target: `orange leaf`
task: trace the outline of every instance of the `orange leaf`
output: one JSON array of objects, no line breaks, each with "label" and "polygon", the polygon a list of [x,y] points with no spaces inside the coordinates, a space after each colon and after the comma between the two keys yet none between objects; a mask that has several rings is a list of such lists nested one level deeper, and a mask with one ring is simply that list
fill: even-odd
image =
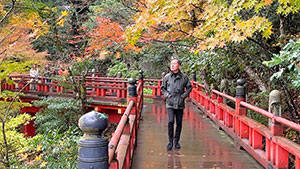
[{"label": "orange leaf", "polygon": [[266,6],[271,5],[272,1],[273,0],[265,0],[265,4]]},{"label": "orange leaf", "polygon": [[121,55],[120,52],[117,52],[115,57],[118,58],[120,58]]}]

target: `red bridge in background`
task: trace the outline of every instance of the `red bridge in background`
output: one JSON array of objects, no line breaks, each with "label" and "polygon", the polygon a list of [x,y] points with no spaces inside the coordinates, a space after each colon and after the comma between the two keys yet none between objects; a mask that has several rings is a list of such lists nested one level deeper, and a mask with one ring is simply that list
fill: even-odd
[{"label": "red bridge in background", "polygon": [[[233,97],[213,89],[210,95],[205,89],[204,86],[193,80],[192,81],[193,89],[190,95],[190,102],[185,111],[184,118],[185,120],[183,130],[191,128],[189,130],[183,131],[182,150],[178,151],[166,152],[167,134],[167,128],[165,108],[163,106],[162,95],[160,90],[161,80],[140,78],[135,85],[137,93],[137,97],[127,97],[128,89],[129,85],[127,79],[119,78],[91,77],[87,77],[85,81],[85,88],[88,98],[93,99],[90,109],[98,109],[98,111],[109,114],[109,120],[115,122],[120,122],[109,144],[109,160],[110,168],[142,168],[159,168],[167,166],[173,168],[223,168],[250,168],[261,167],[244,155],[239,154],[238,149],[242,148],[255,159],[265,168],[291,168],[300,169],[300,145],[284,137],[283,132],[284,128],[289,128],[300,133],[300,125],[269,112],[246,102],[244,97],[237,96]],[[29,85],[24,88],[31,78],[25,75],[15,75],[10,77],[17,83],[11,85],[7,84],[2,84],[2,90],[7,90],[18,91],[23,88],[25,94],[22,98],[23,101],[31,101],[40,99],[44,96],[67,97],[73,97],[73,91],[64,89],[58,81],[48,79],[45,77],[39,77],[38,82],[33,84],[37,85],[37,90],[30,90]],[[246,116],[248,110],[254,111],[270,119],[270,125],[266,126]],[[218,129],[222,129],[232,140],[226,138],[219,134],[218,130],[213,130],[217,133],[202,133],[206,130],[212,131],[210,124],[205,117],[209,117]],[[25,107],[21,111],[33,115],[40,109],[35,107]],[[29,136],[34,135],[33,121],[30,124],[25,127],[25,133]],[[153,98],[155,103],[148,103],[143,107],[143,98]],[[153,95],[144,95],[142,90],[146,88],[151,89]],[[234,107],[230,107],[228,104],[224,103],[224,99],[230,101]],[[212,140],[221,144],[218,149],[211,141]],[[236,147],[234,150],[227,147],[231,147],[230,141]],[[140,123],[141,115],[144,120]],[[160,132],[162,136],[155,136]],[[168,158],[164,160],[164,153]],[[199,147],[207,147],[200,150]],[[207,139],[206,135],[212,137]],[[149,125],[149,121],[154,122]],[[203,137],[197,137],[198,134]]]}]

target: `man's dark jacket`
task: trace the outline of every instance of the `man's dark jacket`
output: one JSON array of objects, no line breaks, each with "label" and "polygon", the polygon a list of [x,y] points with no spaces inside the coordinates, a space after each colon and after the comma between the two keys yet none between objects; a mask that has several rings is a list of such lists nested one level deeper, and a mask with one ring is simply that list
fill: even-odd
[{"label": "man's dark jacket", "polygon": [[190,83],[189,79],[186,74],[183,73],[179,71],[178,73],[173,73],[171,72],[166,75],[163,79],[161,90],[163,94],[166,99],[166,106],[167,108],[180,109],[184,109],[185,105],[184,99],[187,97],[192,90],[192,87]]}]

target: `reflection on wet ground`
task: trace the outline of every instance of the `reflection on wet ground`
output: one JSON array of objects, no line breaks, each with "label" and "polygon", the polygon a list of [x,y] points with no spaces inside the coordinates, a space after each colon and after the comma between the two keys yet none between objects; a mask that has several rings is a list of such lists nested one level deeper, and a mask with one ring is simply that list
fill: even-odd
[{"label": "reflection on wet ground", "polygon": [[184,113],[183,126],[180,143],[182,148],[179,150],[166,151],[166,146],[168,141],[167,130],[167,115],[165,106],[163,101],[156,101],[150,102],[145,102],[143,114],[143,121],[141,121],[139,130],[138,131],[138,137],[137,148],[135,152],[132,167],[134,169],[180,169],[213,168],[218,169],[222,168],[235,169],[247,169],[264,168],[245,152],[236,149],[230,137],[226,135],[223,131],[217,129],[215,125],[191,103],[187,103]]}]

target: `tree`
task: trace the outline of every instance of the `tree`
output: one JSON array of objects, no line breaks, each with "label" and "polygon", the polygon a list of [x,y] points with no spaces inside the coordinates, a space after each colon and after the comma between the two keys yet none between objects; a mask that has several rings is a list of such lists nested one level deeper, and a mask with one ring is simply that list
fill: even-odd
[{"label": "tree", "polygon": [[[142,5],[139,6],[140,11],[134,17],[135,23],[126,30],[128,41],[133,44],[146,40],[150,42],[156,41],[161,42],[167,42],[170,44],[175,44],[179,41],[189,41],[194,44],[186,47],[190,49],[190,53],[196,53],[200,50],[209,50],[222,55],[225,53],[240,71],[241,77],[245,77],[253,81],[261,92],[271,89],[270,80],[263,77],[269,77],[278,70],[278,66],[271,69],[262,64],[263,61],[270,60],[273,54],[278,54],[283,46],[287,43],[289,39],[298,39],[300,31],[298,19],[300,18],[300,2],[295,0],[239,0],[225,1],[221,0],[207,1],[186,0],[184,1],[159,0],[157,1],[147,1]],[[293,110],[292,114],[297,114],[297,109],[293,100],[293,95],[287,87],[287,81],[280,79],[278,88],[282,88],[288,98],[288,104],[289,109]],[[208,69],[215,69],[217,65],[211,65],[214,67]],[[187,58],[192,55],[187,54]],[[198,57],[199,61],[203,58]],[[247,76],[243,76],[246,72]]]},{"label": "tree", "polygon": [[[23,103],[18,96],[23,95],[19,92],[2,91],[0,88],[0,96],[3,100],[0,101],[0,123],[1,130],[0,137],[0,156],[1,158],[0,163],[1,163],[8,167],[10,166],[10,156],[16,156],[16,153],[20,151],[26,144],[26,142],[23,134],[18,131],[19,127],[27,122],[31,120],[30,115],[24,114],[19,114],[21,107],[26,106],[30,106],[30,103]],[[8,61],[0,62],[0,79],[1,83],[5,82],[9,84],[13,84],[15,82],[8,76],[15,72],[23,72],[28,71],[29,66],[30,62],[24,63],[20,63]]]},{"label": "tree", "polygon": [[297,106],[295,102],[297,94],[289,92],[287,91],[292,88],[297,92],[300,88],[300,68],[299,64],[300,60],[299,53],[300,55],[300,40],[296,41],[290,40],[290,42],[285,46],[284,47],[282,51],[280,51],[280,54],[275,54],[270,61],[265,61],[264,64],[265,64],[269,67],[279,67],[279,71],[272,74],[271,79],[273,81],[277,80],[280,82],[285,81],[292,82],[284,85],[283,87],[285,92],[289,95],[290,101],[289,99],[289,104],[294,113],[295,114],[291,113],[291,116],[295,118],[300,123],[300,119]]},{"label": "tree", "polygon": [[222,48],[227,44],[231,42],[239,43],[254,36],[256,32],[261,33],[264,38],[270,38],[273,26],[267,17],[261,16],[261,11],[272,4],[277,5],[277,11],[280,15],[298,12],[300,8],[299,2],[284,0],[277,2],[271,0],[263,1],[252,0],[248,1],[244,0],[222,1],[224,0],[207,1],[185,0],[186,1],[159,0],[157,1],[146,1],[141,12],[138,12],[135,17],[135,24],[128,28],[127,38],[131,43],[135,44],[145,31],[146,31],[155,38],[159,34],[159,39],[173,41],[177,39],[193,39],[197,44],[196,48],[200,50],[211,49],[218,47]]},{"label": "tree", "polygon": [[46,62],[45,57],[48,53],[37,53],[33,48],[31,43],[37,39],[42,35],[48,32],[48,26],[47,22],[42,20],[39,13],[47,13],[47,8],[41,3],[37,2],[19,1],[12,0],[10,4],[9,1],[0,1],[0,15],[2,16],[0,24],[0,61],[12,59],[16,61],[26,61],[30,58],[37,61],[42,64]]}]

